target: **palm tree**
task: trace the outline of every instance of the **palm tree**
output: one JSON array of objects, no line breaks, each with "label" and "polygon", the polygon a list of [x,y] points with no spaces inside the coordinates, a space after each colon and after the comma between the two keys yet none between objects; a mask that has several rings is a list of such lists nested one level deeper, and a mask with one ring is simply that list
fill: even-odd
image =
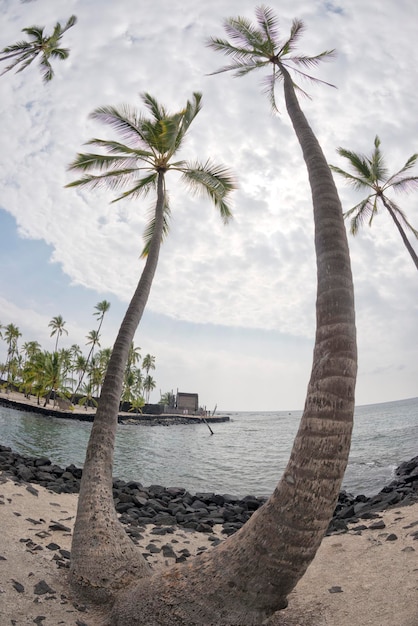
[{"label": "palm tree", "polygon": [[85,369],[80,375],[80,377],[76,387],[72,395],[71,402],[73,403],[76,395],[83,381],[87,368],[90,363],[93,356],[94,349],[96,345],[100,347],[100,343],[99,341],[101,328],[105,314],[109,310],[111,305],[108,301],[104,300],[96,304],[95,307],[96,311],[92,314],[98,318],[99,324],[97,330],[91,330],[87,338],[88,340],[86,345],[91,345],[91,348],[87,357],[86,362]]},{"label": "palm tree", "polygon": [[48,82],[54,77],[54,72],[49,59],[59,59],[64,60],[68,58],[69,54],[69,49],[59,47],[63,34],[76,23],[77,19],[73,14],[68,20],[63,28],[59,22],[55,25],[54,30],[51,36],[44,35],[44,27],[38,26],[32,26],[21,30],[29,36],[29,41],[19,41],[15,44],[3,48],[0,52],[0,62],[10,59],[14,59],[0,75],[4,74],[20,64],[20,66],[16,73],[21,72],[35,60],[40,54],[40,64],[44,84]]},{"label": "palm tree", "polygon": [[[149,573],[148,565],[127,536],[117,517],[113,501],[112,484],[113,455],[119,403],[123,386],[124,374],[132,342],[146,305],[157,266],[161,242],[168,230],[169,203],[166,187],[166,175],[171,171],[179,172],[191,191],[204,191],[217,207],[224,222],[228,221],[231,215],[228,197],[235,187],[233,177],[226,168],[209,162],[202,164],[175,159],[183,144],[191,124],[201,109],[201,94],[195,92],[182,110],[172,114],[149,94],[144,93],[142,100],[148,112],[148,117],[127,107],[102,107],[93,111],[92,118],[109,125],[128,143],[110,140],[92,139],[89,144],[106,150],[108,154],[79,154],[69,169],[85,171],[84,177],[68,186],[84,185],[91,188],[106,185],[115,190],[129,184],[129,189],[113,201],[128,197],[136,198],[155,191],[156,197],[155,207],[145,232],[145,244],[143,255],[146,261],[136,289],[125,315],[113,347],[87,449],[72,545],[72,561],[70,579],[76,588],[91,591],[94,596],[107,596],[113,588],[123,586],[139,575]],[[110,573],[108,581],[104,582],[103,571]]]},{"label": "palm tree", "polygon": [[104,317],[110,308],[111,305],[109,301],[104,300],[100,302],[99,301],[95,307],[96,311],[92,314],[98,318],[99,324],[97,331],[98,335],[100,335],[100,332]]},{"label": "palm tree", "polygon": [[344,213],[344,217],[351,217],[350,228],[352,234],[356,235],[360,227],[367,221],[371,227],[374,217],[378,214],[379,202],[389,212],[416,267],[418,270],[418,256],[410,243],[402,226],[402,221],[418,240],[418,232],[408,221],[404,213],[396,203],[386,195],[389,189],[406,192],[418,187],[418,176],[410,176],[409,171],[417,164],[418,154],[412,155],[401,169],[390,176],[380,149],[380,138],[376,136],[374,142],[374,149],[370,157],[347,150],[341,147],[337,149],[338,154],[348,160],[352,173],[335,166],[330,166],[332,170],[341,175],[357,190],[365,190],[369,195],[354,207]]},{"label": "palm tree", "polygon": [[147,354],[143,359],[142,365],[143,369],[145,369],[147,375],[148,375],[150,370],[155,370],[155,356],[151,355],[152,354]]},{"label": "palm tree", "polygon": [[66,323],[63,319],[61,315],[56,315],[58,316],[53,317],[47,326],[52,329],[50,335],[51,337],[56,335],[56,338],[54,351],[56,352],[58,345],[58,341],[62,334],[64,333],[68,335],[68,331],[64,327]]},{"label": "palm tree", "polygon": [[148,405],[151,391],[156,388],[156,383],[152,376],[148,374],[147,374],[144,379],[143,384],[143,388],[146,394],[146,402]]},{"label": "palm tree", "polygon": [[[7,373],[7,384],[9,385],[11,381],[12,375],[15,371],[14,364],[15,357],[18,355],[18,340],[22,335],[18,327],[12,323],[11,323],[4,327],[4,339],[7,344],[7,356],[6,363],[3,369],[3,375],[5,370]],[[13,374],[13,379],[15,376]]]},{"label": "palm tree", "polygon": [[271,103],[275,106],[274,88],[277,81],[283,82],[286,108],[300,145],[309,176],[313,205],[317,270],[316,331],[312,368],[303,415],[284,474],[269,499],[240,530],[220,545],[183,566],[178,566],[139,581],[124,595],[117,596],[112,615],[112,626],[126,624],[148,626],[154,623],[156,614],[160,625],[181,624],[253,625],[262,623],[272,613],[286,606],[287,597],[314,558],[333,513],[347,462],[351,439],[357,359],[353,287],[347,239],[340,200],[325,156],[299,105],[290,71],[306,76],[303,68],[313,66],[330,54],[326,52],[313,58],[295,54],[296,44],[303,30],[302,22],[294,20],[288,40],[280,41],[277,19],[269,8],[261,7],[256,10],[257,24],[241,17],[228,20],[225,26],[231,41],[212,38],[210,46],[229,55],[233,62],[223,70],[230,69],[241,75],[264,66],[272,67],[267,86]]},{"label": "palm tree", "polygon": [[93,392],[94,392],[93,388],[93,384],[90,380],[82,386],[81,391],[82,396],[77,403],[81,406],[85,405],[86,411],[89,406],[97,407],[97,401],[94,397]]}]

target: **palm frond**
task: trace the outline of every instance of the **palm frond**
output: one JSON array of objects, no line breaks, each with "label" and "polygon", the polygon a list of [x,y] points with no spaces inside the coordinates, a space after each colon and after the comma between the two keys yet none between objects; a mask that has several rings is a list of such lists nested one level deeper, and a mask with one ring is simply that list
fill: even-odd
[{"label": "palm frond", "polygon": [[74,15],[73,15],[68,19],[66,24],[62,30],[62,33],[66,32],[66,31],[77,23],[77,17]]},{"label": "palm frond", "polygon": [[[140,197],[146,197],[150,191],[155,190],[157,185],[157,180],[158,176],[157,172],[152,172],[151,174],[144,176],[138,180],[136,184],[130,189],[111,201],[114,203],[122,199],[129,197],[135,198]],[[111,188],[115,189],[118,187],[124,186],[126,183],[121,177],[115,181],[115,185],[111,183]],[[132,179],[131,174],[127,181],[130,182]],[[137,168],[135,171],[138,172]]]},{"label": "palm frond", "polygon": [[43,78],[43,82],[46,83],[52,80],[54,73],[53,69],[46,56],[44,55],[41,59],[40,63],[42,78]]},{"label": "palm frond", "polygon": [[413,154],[407,161],[403,167],[397,172],[391,176],[386,180],[385,187],[394,187],[400,181],[409,178],[413,179],[416,177],[403,177],[404,174],[415,166],[418,158],[418,154]]},{"label": "palm frond", "polygon": [[190,164],[182,173],[182,177],[184,181],[194,193],[206,193],[214,203],[219,210],[223,222],[227,223],[232,216],[232,213],[227,201],[228,195],[237,187],[235,179],[228,168],[214,164],[209,160],[202,164],[198,163]]},{"label": "palm frond", "polygon": [[136,114],[136,111],[127,105],[123,105],[119,108],[112,106],[107,106],[99,107],[90,114],[91,118],[114,128],[117,133],[125,140],[141,145],[147,143],[144,137],[144,125],[146,121],[140,116]]},{"label": "palm frond", "polygon": [[397,180],[388,185],[388,180],[384,187],[386,188],[390,186],[397,192],[403,192],[408,193],[416,189],[418,185],[418,177],[405,177]]},{"label": "palm frond", "polygon": [[69,57],[70,51],[68,48],[53,48],[49,53],[52,58],[55,58],[63,60],[67,59]]},{"label": "palm frond", "polygon": [[224,21],[224,30],[234,42],[238,43],[240,47],[251,47],[254,51],[265,45],[265,39],[260,31],[246,18],[239,16],[236,18],[230,18]]},{"label": "palm frond", "polygon": [[336,58],[336,51],[333,49],[324,51],[315,56],[297,55],[289,56],[286,58],[286,62],[290,61],[296,65],[301,65],[306,68],[317,67],[321,61],[331,60]]},{"label": "palm frond", "polygon": [[94,138],[90,140],[84,145],[94,145],[102,148],[106,150],[111,154],[120,155],[120,153],[133,156],[132,158],[136,157],[150,163],[154,156],[151,151],[143,150],[136,148],[132,148],[120,142],[109,140],[103,140],[98,138]]},{"label": "palm frond", "polygon": [[168,117],[168,113],[165,107],[160,104],[156,99],[147,92],[145,92],[140,96],[145,105],[151,113],[155,121],[160,121],[165,118]]},{"label": "palm frond", "polygon": [[22,28],[22,32],[24,32],[33,38],[40,43],[42,42],[43,37],[44,27],[34,25],[26,28]]},{"label": "palm frond", "polygon": [[78,153],[75,159],[68,167],[69,170],[78,170],[86,172],[95,169],[100,171],[109,170],[113,172],[117,169],[125,168],[134,171],[138,170],[137,159],[135,156],[107,155],[88,153]]},{"label": "palm frond", "polygon": [[[373,181],[372,180],[372,174],[369,162],[363,155],[359,155],[352,151],[339,147],[336,152],[341,156],[347,159],[352,168],[359,178],[363,178],[365,183],[370,185]],[[339,173],[344,174],[342,169]]]},{"label": "palm frond", "polygon": [[333,165],[329,165],[330,169],[334,172],[339,174],[345,178],[356,190],[361,190],[365,188],[370,188],[371,186],[367,179],[365,177],[357,176],[345,171],[338,167]]},{"label": "palm frond", "polygon": [[407,218],[405,214],[396,203],[391,200],[387,198],[385,198],[385,202],[389,204],[391,208],[418,240],[418,230],[415,229],[410,223]]},{"label": "palm frond", "polygon": [[22,63],[22,67],[15,71],[18,73],[24,69],[33,62],[33,61],[36,57],[37,56],[33,56],[31,52],[29,54],[29,52],[22,56],[21,56],[14,61],[4,69],[2,73],[0,75],[2,75],[11,70],[15,67],[21,63]]},{"label": "palm frond", "polygon": [[265,77],[262,81],[263,91],[267,96],[271,106],[272,110],[278,113],[280,112],[277,106],[275,95],[275,89],[277,81],[283,80],[283,76],[280,71],[276,70],[275,66],[272,66],[272,70],[269,76]]},{"label": "palm frond", "polygon": [[11,57],[17,55],[15,54],[20,54],[24,51],[30,50],[31,51],[35,51],[35,47],[27,41],[20,41],[12,45],[6,47],[2,49],[0,53],[1,55],[6,54],[11,56],[5,56],[0,59],[4,60]]},{"label": "palm frond", "polygon": [[343,213],[343,217],[346,218],[353,216],[350,222],[350,230],[351,234],[356,235],[360,227],[365,221],[370,219],[373,214],[374,207],[374,203],[371,201],[373,197],[374,201],[376,196],[369,196],[351,209]]},{"label": "palm frond", "polygon": [[371,179],[376,183],[380,182],[385,181],[388,175],[388,171],[386,167],[384,162],[384,158],[380,150],[380,140],[376,134],[374,144],[375,148],[371,156],[368,160],[370,167]]},{"label": "palm frond", "polygon": [[[114,170],[98,175],[90,174],[86,175],[79,179],[65,185],[65,187],[69,187],[84,186],[91,189],[106,187],[112,189],[112,190],[124,187],[127,183],[132,183],[132,179],[133,175],[138,174],[138,168],[125,168],[127,169]],[[125,193],[130,196],[131,192],[130,191]],[[118,200],[124,196],[116,199]]]},{"label": "palm frond", "polygon": [[[145,244],[140,256],[145,259],[149,253],[151,241],[155,228],[156,219],[155,214],[155,208],[156,207],[152,206],[149,212],[149,220],[146,226],[143,236],[144,242]],[[169,205],[169,198],[166,190],[164,193],[164,206],[162,237],[163,242],[168,235],[170,226],[169,221],[171,217],[171,213]]]},{"label": "palm frond", "polygon": [[191,124],[197,115],[200,111],[202,107],[201,103],[202,99],[202,92],[193,92],[193,100],[192,102],[188,100],[185,108],[181,113],[180,121],[179,138],[176,145],[177,149],[181,143],[181,139],[185,136]]},{"label": "palm frond", "polygon": [[[22,59],[21,58],[19,62],[22,64],[20,68],[16,70],[16,73],[20,73],[22,71],[27,67],[34,61],[36,57],[31,55],[25,55],[25,59],[27,60]],[[17,64],[13,64],[13,68],[15,65]]]},{"label": "palm frond", "polygon": [[[294,65],[289,65],[288,60],[280,62],[282,65],[292,72],[296,73],[300,76],[309,81],[316,84],[323,84],[331,87],[336,88],[336,86],[324,80],[315,77],[308,74],[304,72]],[[294,87],[300,89],[300,86],[293,82]],[[296,57],[289,58],[289,60],[295,62]],[[307,95],[309,94],[304,94]]]},{"label": "palm frond", "polygon": [[262,7],[256,7],[255,11],[256,19],[260,29],[263,33],[266,39],[274,45],[279,38],[279,26],[278,19],[275,15],[273,11],[270,7],[260,6]]}]

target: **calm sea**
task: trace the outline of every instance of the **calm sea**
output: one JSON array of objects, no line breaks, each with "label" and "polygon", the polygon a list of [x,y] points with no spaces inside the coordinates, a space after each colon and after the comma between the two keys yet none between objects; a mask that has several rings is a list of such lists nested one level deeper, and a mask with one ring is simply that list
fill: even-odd
[{"label": "calm sea", "polygon": [[[118,425],[114,475],[125,480],[137,480],[146,486],[153,484],[184,487],[193,493],[200,491],[211,491],[241,496],[251,494],[259,496],[270,494],[285,468],[302,411],[246,412],[227,412],[219,412],[230,416],[230,422],[211,425],[213,437],[205,424],[168,426],[144,426]],[[418,398],[357,407],[351,452],[343,487],[353,494],[373,495],[391,480],[396,466],[418,454]],[[32,413],[20,412],[0,406],[0,443],[22,454],[32,456],[45,456],[61,466],[72,464],[82,467],[91,424],[36,415]]]}]

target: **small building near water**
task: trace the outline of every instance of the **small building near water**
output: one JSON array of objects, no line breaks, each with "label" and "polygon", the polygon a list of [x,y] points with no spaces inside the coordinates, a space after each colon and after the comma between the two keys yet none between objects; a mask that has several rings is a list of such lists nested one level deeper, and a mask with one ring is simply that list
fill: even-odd
[{"label": "small building near water", "polygon": [[193,393],[177,392],[176,397],[176,407],[179,412],[183,413],[187,413],[194,414],[198,412],[199,408],[199,402],[197,393]]}]

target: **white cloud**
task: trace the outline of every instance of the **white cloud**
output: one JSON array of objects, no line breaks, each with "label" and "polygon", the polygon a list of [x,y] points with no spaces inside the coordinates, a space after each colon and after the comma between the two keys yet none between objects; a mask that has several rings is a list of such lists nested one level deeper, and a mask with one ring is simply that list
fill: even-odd
[{"label": "white cloud", "polygon": [[[55,64],[56,76],[49,86],[43,86],[36,65],[19,74],[8,73],[0,79],[3,150],[0,171],[3,208],[15,217],[20,233],[27,238],[42,239],[53,247],[52,260],[61,266],[71,283],[128,301],[141,270],[140,254],[145,213],[151,199],[111,204],[112,193],[69,189],[63,186],[75,177],[65,169],[92,136],[109,137],[109,129],[87,118],[97,105],[127,103],[140,107],[139,94],[147,90],[172,109],[180,108],[196,89],[203,92],[203,109],[192,127],[184,157],[211,158],[231,166],[239,179],[239,190],[233,199],[235,219],[225,228],[206,199],[190,197],[174,176],[168,180],[173,216],[171,235],[162,248],[161,260],[149,302],[149,313],[197,324],[275,331],[310,341],[314,331],[315,271],[311,199],[302,157],[278,89],[279,117],[272,114],[260,86],[261,75],[235,79],[227,75],[208,76],[226,61],[203,45],[208,35],[223,35],[222,24],[225,17],[243,14],[253,18],[254,4],[248,1],[197,3],[186,0],[167,11],[166,2],[145,0],[140,11],[132,11],[132,3],[90,0],[63,2],[39,1],[32,3],[3,2],[0,6],[1,33],[8,33],[0,47],[20,38],[20,29],[36,22],[50,29],[58,18],[62,23],[74,12],[79,22],[65,34],[65,44],[72,48],[69,60]],[[292,17],[302,17],[308,27],[299,49],[310,54],[337,47],[338,58],[316,69],[315,75],[336,85],[338,89],[301,83],[314,98],[300,100],[330,162],[344,166],[334,149],[339,145],[368,153],[378,133],[391,170],[401,166],[416,150],[415,84],[418,80],[418,55],[414,46],[418,7],[413,0],[395,3],[361,2],[291,2],[287,0],[280,7],[283,36],[287,35]],[[360,352],[359,397],[363,402],[394,399],[416,393],[417,368],[412,335],[416,326],[416,271],[390,219],[380,214],[372,227],[350,241],[355,281]],[[276,391],[268,392],[285,360],[278,353],[276,367],[259,348],[260,352],[239,361],[222,355],[232,373],[224,402],[234,409],[240,383],[247,385],[255,368],[270,371],[264,393],[273,409]],[[302,377],[308,368],[303,363],[290,406],[301,403],[307,382]],[[336,179],[344,208],[354,205],[360,198]],[[399,199],[416,227],[415,198]],[[209,357],[201,360],[203,376],[212,369]],[[180,358],[192,383],[188,354]],[[169,360],[169,348],[161,346],[160,361]],[[0,310],[2,321],[10,309]]]}]

